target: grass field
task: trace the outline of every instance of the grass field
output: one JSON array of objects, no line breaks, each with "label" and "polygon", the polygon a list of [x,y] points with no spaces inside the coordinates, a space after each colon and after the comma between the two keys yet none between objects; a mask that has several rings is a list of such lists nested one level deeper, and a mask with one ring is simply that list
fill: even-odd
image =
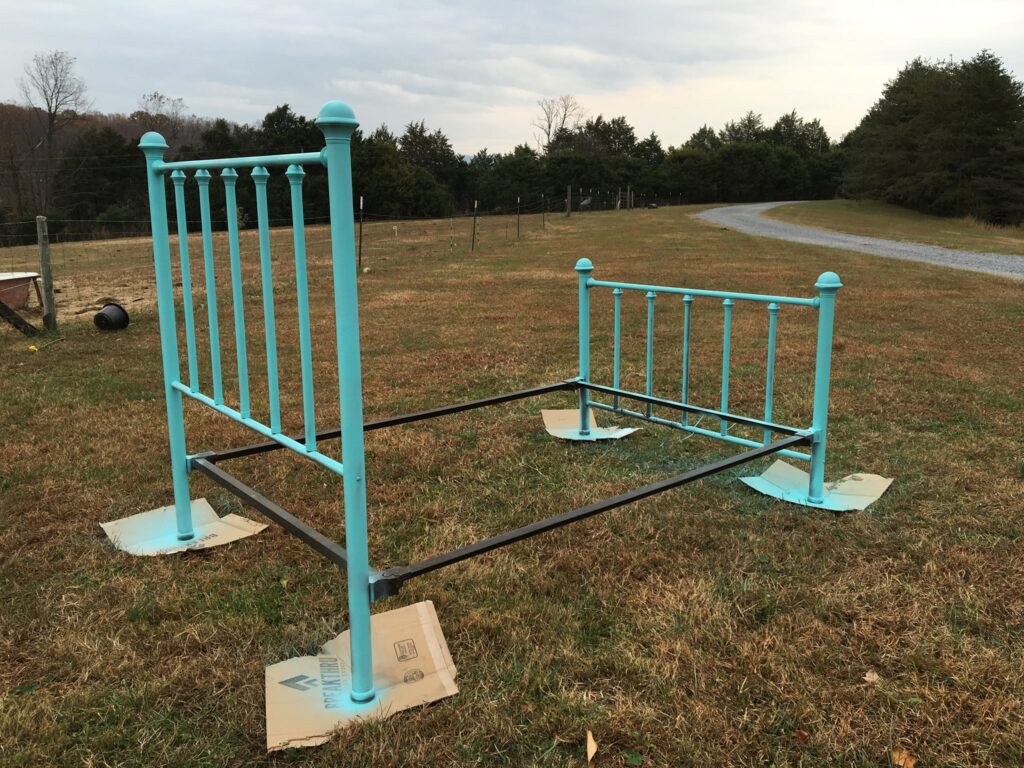
[{"label": "grass field", "polygon": [[781,206],[769,210],[762,215],[796,224],[868,236],[923,243],[956,249],[1019,255],[1024,255],[1024,228],[995,226],[971,219],[954,219],[931,216],[880,202],[865,200],[826,200]]},{"label": "grass field", "polygon": [[[583,766],[586,730],[600,742],[597,766],[889,766],[894,748],[910,750],[924,766],[1004,766],[1024,764],[1024,444],[1021,434],[1024,305],[1019,281],[760,239],[701,224],[682,207],[531,221],[522,241],[505,240],[495,219],[475,254],[441,222],[404,227],[373,255],[360,281],[366,415],[388,415],[551,382],[575,374],[576,259],[590,257],[600,278],[811,296],[818,273],[840,273],[828,479],[863,470],[897,478],[891,490],[865,513],[834,515],[774,502],[721,475],[418,579],[377,609],[433,599],[459,671],[460,694],[437,704],[343,732],[322,748],[264,755],[264,666],[312,650],[347,626],[342,576],[276,527],[227,548],[160,559],[135,558],[111,549],[98,523],[169,503],[171,497],[155,311],[140,301],[127,331],[104,336],[85,322],[65,322],[65,340],[34,354],[10,328],[0,329],[0,592],[0,764],[9,765]],[[600,445],[563,444],[542,432],[538,408],[573,405],[568,394],[371,433],[367,438],[372,563],[399,564],[730,454],[725,445],[649,425],[629,438]],[[342,535],[339,482],[281,451],[231,464],[238,476],[327,533]],[[776,418],[807,424],[814,314],[785,307],[780,316]],[[74,261],[88,301],[116,276],[119,295],[138,296],[153,282],[147,242],[112,243]],[[756,416],[763,396],[765,310],[739,305],[734,320],[733,406]],[[311,250],[320,423],[328,426],[337,415],[328,258],[319,244]],[[699,300],[695,308],[695,400],[716,405],[722,308]],[[298,375],[288,231],[274,231],[283,378]],[[656,391],[670,397],[678,383],[680,302],[658,299]],[[262,403],[261,308],[253,232],[243,242],[254,403]],[[196,407],[186,412],[191,450],[252,443],[251,435]],[[627,297],[623,315],[627,386],[642,377],[644,299]],[[595,375],[606,378],[610,363],[611,296],[594,294]],[[192,489],[220,510],[249,514],[230,497],[196,476]],[[229,296],[220,295],[225,364],[233,360]],[[300,428],[297,392],[286,398],[286,426]],[[375,243],[392,235],[391,225],[376,225]]]}]

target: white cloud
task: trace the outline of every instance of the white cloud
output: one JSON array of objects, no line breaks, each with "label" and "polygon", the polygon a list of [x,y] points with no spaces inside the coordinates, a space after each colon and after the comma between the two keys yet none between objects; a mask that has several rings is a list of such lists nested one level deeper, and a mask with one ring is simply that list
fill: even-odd
[{"label": "white cloud", "polygon": [[132,2],[0,1],[5,24],[0,31],[0,99],[16,99],[20,69],[35,51],[61,48],[74,54],[98,110],[131,111],[142,93],[156,90],[182,98],[197,113],[253,122],[281,102],[312,116],[329,97],[349,100],[368,129],[386,121],[394,130],[418,118],[445,131],[459,152],[506,150],[529,139],[538,97],[575,93],[592,114],[626,115],[641,135],[656,131],[665,143],[679,143],[704,122],[717,126],[753,108],[770,120],[791,109],[821,119],[833,137],[850,131],[904,62],[916,56],[964,58],[989,47],[1024,77],[1024,4],[1005,0],[979,0],[974,3],[903,0],[839,3],[804,0],[713,0],[496,4],[400,0],[378,4],[313,0],[293,4],[258,0],[214,3],[186,0],[155,7]]}]

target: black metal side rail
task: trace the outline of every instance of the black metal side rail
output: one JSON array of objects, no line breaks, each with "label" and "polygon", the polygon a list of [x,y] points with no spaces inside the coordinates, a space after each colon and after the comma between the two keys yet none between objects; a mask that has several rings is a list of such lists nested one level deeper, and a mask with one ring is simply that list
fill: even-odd
[{"label": "black metal side rail", "polygon": [[383,571],[370,588],[375,599],[397,593],[402,583],[416,577],[566,525],[687,484],[771,454],[800,445],[810,444],[811,435],[794,435],[770,444],[723,459],[594,503],[528,524],[443,554],[436,555],[406,566],[393,567]]},{"label": "black metal side rail", "polygon": [[[370,569],[370,591],[372,601],[396,594],[404,582],[416,577],[566,525],[698,480],[771,454],[811,443],[811,435],[792,428],[705,409],[578,380],[569,380],[554,384],[365,423],[365,431],[414,422],[559,391],[574,391],[585,388],[676,409],[716,416],[732,422],[767,428],[787,434],[785,438],[588,505],[556,515],[408,565],[392,567],[382,572]],[[190,460],[190,469],[200,472],[302,541],[329,561],[343,569],[347,563],[347,551],[334,540],[322,534],[217,465],[219,461],[272,451],[281,448],[280,443],[271,442],[193,456]],[[317,434],[318,440],[340,437],[340,429]]]},{"label": "black metal side rail", "polygon": [[308,525],[284,509],[226,471],[210,462],[205,455],[191,458],[191,468],[206,476],[231,493],[248,506],[260,512],[268,518],[302,541],[326,559],[344,570],[347,564],[347,552],[339,543]]},{"label": "black metal side rail", "polygon": [[[416,422],[561,391],[575,391],[585,389],[689,413],[708,416],[732,423],[769,430],[778,434],[798,434],[801,430],[787,426],[665,399],[594,383],[571,379],[556,383],[432,409],[371,421],[364,423],[364,432]],[[262,443],[203,454],[203,458],[212,463],[278,450],[284,447],[279,443],[270,441]],[[341,437],[341,428],[316,433],[316,442]],[[292,441],[303,442],[304,435],[292,435]]]},{"label": "black metal side rail", "polygon": [[[533,388],[421,411],[377,420],[364,423],[364,432],[421,421],[438,417],[529,398],[559,391],[575,391],[580,387],[576,381],[570,380]],[[284,446],[276,442],[266,442],[247,446],[204,454],[203,458],[212,463],[278,450]],[[317,433],[316,440],[320,441],[339,438],[342,433],[341,429],[333,429]],[[297,435],[291,438],[299,443],[304,439],[304,435]]]}]

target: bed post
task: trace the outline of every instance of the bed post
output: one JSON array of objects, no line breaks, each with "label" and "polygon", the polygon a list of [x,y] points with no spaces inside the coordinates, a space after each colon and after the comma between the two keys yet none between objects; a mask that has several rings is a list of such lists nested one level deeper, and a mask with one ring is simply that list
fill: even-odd
[{"label": "bed post", "polygon": [[356,702],[367,702],[375,698],[372,670],[370,600],[363,421],[356,265],[355,258],[350,142],[352,134],[358,124],[350,107],[342,101],[330,101],[323,106],[316,121],[325,136],[325,155],[329,188],[334,295],[339,370],[346,549],[348,553],[347,569],[351,667],[351,699]]},{"label": "bed post", "polygon": [[818,321],[812,425],[812,437],[808,502],[818,504],[824,501],[824,480],[833,334],[834,317],[837,292],[842,286],[838,275],[832,271],[821,274],[815,284],[819,292],[818,303]]},{"label": "bed post", "polygon": [[165,176],[157,167],[168,147],[163,137],[157,132],[147,132],[141,137],[139,145],[146,158],[148,190],[158,306],[158,319],[161,347],[165,402],[167,415],[177,535],[178,540],[187,541],[194,538],[192,519],[182,401],[182,395],[172,385],[180,382],[180,374],[167,216]]},{"label": "bed post", "polygon": [[[592,262],[586,258],[580,258],[576,264],[575,269],[578,273],[579,289],[579,329],[579,378],[584,381],[589,381],[590,373],[590,330],[589,281],[593,268]],[[590,416],[589,391],[583,387],[579,391],[579,436],[588,436],[590,432]]]}]

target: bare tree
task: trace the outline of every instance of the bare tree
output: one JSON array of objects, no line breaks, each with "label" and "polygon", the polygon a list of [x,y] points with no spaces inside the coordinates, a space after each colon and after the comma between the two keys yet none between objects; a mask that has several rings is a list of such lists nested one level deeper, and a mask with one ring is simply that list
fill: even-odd
[{"label": "bare tree", "polygon": [[138,110],[131,115],[130,119],[143,125],[146,130],[155,130],[161,133],[170,142],[178,137],[188,120],[186,113],[187,108],[182,98],[174,98],[166,96],[158,91],[146,94],[139,99]]},{"label": "bare tree", "polygon": [[43,212],[47,214],[51,201],[52,182],[55,170],[53,153],[54,139],[63,128],[80,117],[82,113],[91,107],[91,103],[86,97],[86,85],[74,72],[75,58],[63,51],[55,50],[45,53],[36,53],[24,69],[24,76],[20,82],[21,93],[28,106],[43,113],[45,120],[45,129],[42,140],[33,147],[33,152],[43,146],[45,167],[41,178],[43,185],[41,199]]},{"label": "bare tree", "polygon": [[587,112],[574,96],[567,94],[556,98],[548,98],[540,99],[537,103],[541,111],[539,115],[530,125],[539,130],[535,137],[541,149],[547,146],[558,132],[564,129],[575,130],[585,118]]}]

